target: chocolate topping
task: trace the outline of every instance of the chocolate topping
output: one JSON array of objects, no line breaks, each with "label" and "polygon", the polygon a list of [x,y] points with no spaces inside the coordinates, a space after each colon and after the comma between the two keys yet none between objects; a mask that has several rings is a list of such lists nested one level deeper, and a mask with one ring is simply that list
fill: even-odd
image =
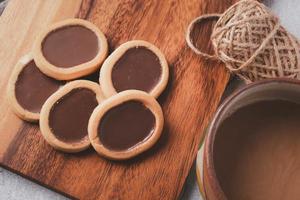
[{"label": "chocolate topping", "polygon": [[89,61],[93,59],[97,54],[99,50],[98,39],[95,33],[87,28],[79,25],[74,25],[70,26],[66,26],[55,30],[49,33],[44,40],[42,44],[42,51],[45,58],[52,64],[58,67],[67,68],[75,66]]},{"label": "chocolate topping", "polygon": [[282,100],[272,100],[253,103],[241,108],[236,111],[223,121],[217,131],[214,144],[214,164],[217,177],[228,200],[256,200],[260,199],[269,200],[278,200],[282,199],[291,200],[298,200],[300,196],[300,192],[299,188],[300,184],[300,133],[300,104]]},{"label": "chocolate topping", "polygon": [[153,89],[160,79],[162,73],[162,69],[159,58],[158,59],[157,55],[150,50],[144,47],[136,47],[127,50],[120,58],[115,64],[112,70],[112,79],[113,85],[117,92],[119,92],[130,89],[135,89],[144,91],[149,92]]},{"label": "chocolate topping", "polygon": [[54,93],[64,83],[56,80],[46,76],[38,69],[34,61],[31,61],[24,67],[18,76],[17,80],[15,84],[15,95],[18,102],[23,108],[31,112],[38,113],[40,112],[42,106],[49,96]]},{"label": "chocolate topping", "polygon": [[147,108],[140,102],[136,101],[128,101],[113,108],[106,113],[103,117],[99,125],[98,130],[98,135],[103,145],[108,148],[112,150],[120,151],[129,149],[133,147],[144,140],[154,132],[155,126],[155,117],[151,111]]},{"label": "chocolate topping", "polygon": [[83,88],[76,88],[71,91],[65,95],[55,103],[51,109],[49,116],[49,126],[54,135],[59,139],[65,142],[77,142],[79,141],[88,135],[87,128],[89,119],[94,109],[98,104],[95,93],[89,89]]}]

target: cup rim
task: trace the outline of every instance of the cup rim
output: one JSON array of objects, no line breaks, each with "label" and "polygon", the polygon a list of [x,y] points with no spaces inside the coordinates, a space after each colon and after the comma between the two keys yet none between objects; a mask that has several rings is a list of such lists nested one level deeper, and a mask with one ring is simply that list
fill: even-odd
[{"label": "cup rim", "polygon": [[287,78],[273,78],[265,80],[261,80],[244,86],[236,91],[225,99],[225,101],[220,105],[215,114],[207,130],[206,139],[204,149],[204,153],[208,156],[204,156],[204,161],[206,164],[206,170],[207,176],[209,183],[212,187],[213,191],[216,195],[216,196],[221,197],[221,200],[227,200],[226,196],[218,181],[215,169],[213,156],[214,144],[218,126],[219,125],[223,115],[227,109],[231,102],[246,92],[251,89],[262,85],[266,85],[276,83],[285,83],[294,85],[298,85],[300,88],[300,80],[293,79]]}]

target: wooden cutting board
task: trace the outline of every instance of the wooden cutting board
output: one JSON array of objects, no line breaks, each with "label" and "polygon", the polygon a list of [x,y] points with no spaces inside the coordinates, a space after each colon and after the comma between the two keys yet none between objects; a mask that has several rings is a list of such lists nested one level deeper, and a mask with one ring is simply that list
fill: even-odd
[{"label": "wooden cutting board", "polygon": [[[221,12],[231,4],[233,0],[220,1],[216,0],[125,0],[110,0],[104,1],[82,0],[11,0],[0,19],[0,162],[2,166],[52,189],[74,198],[83,199],[144,199],[174,199],[178,197],[196,155],[202,134],[217,106],[228,79],[228,74],[222,65],[201,59],[188,48],[185,42],[185,32],[189,22],[197,16],[204,13]],[[129,161],[117,162],[108,161],[98,156],[91,148],[84,152],[76,154],[66,154],[53,150],[42,138],[37,125],[24,122],[17,118],[12,112],[5,94],[7,85],[8,79],[18,59],[23,55],[29,52],[37,34],[50,23],[74,16],[87,19],[97,25],[107,36],[111,51],[122,43],[134,39],[142,39],[153,43],[159,47],[165,55],[170,65],[170,81],[167,89],[159,99],[164,111],[166,123],[163,134],[158,143],[149,151]],[[199,44],[206,44],[209,39],[209,31],[208,27],[194,33],[198,38]]]}]

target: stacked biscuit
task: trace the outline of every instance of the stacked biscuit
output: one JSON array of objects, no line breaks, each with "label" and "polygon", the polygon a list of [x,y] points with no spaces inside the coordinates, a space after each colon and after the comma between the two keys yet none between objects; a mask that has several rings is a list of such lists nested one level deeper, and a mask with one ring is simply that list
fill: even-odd
[{"label": "stacked biscuit", "polygon": [[[8,92],[13,110],[22,119],[32,122],[39,122],[41,132],[46,141],[56,149],[66,152],[77,152],[87,149],[91,144],[99,154],[111,159],[128,159],[150,148],[160,137],[164,123],[162,110],[156,99],[166,87],[168,80],[169,72],[167,62],[164,56],[158,48],[148,42],[137,40],[127,42],[121,45],[107,57],[108,51],[108,45],[105,35],[94,25],[87,21],[79,19],[69,19],[50,26],[37,37],[32,52],[20,59],[11,76],[9,83]],[[99,72],[99,84],[85,79],[90,75]]]}]

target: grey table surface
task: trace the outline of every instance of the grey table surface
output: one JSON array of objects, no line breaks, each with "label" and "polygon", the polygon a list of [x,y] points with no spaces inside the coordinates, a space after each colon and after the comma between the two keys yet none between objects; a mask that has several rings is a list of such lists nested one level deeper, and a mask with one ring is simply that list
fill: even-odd
[{"label": "grey table surface", "polygon": [[[17,175],[2,168],[0,168],[0,200],[67,200],[68,198],[56,193],[41,186],[23,178]],[[299,0],[266,0],[265,3],[267,5],[278,15],[280,19],[282,24],[292,33],[300,39],[300,19],[299,21],[300,5]],[[181,200],[203,200],[201,199],[196,180],[195,171],[195,166],[193,166],[187,179],[184,188],[182,192]],[[232,90],[229,88],[230,92]],[[1,7],[0,10],[1,13]],[[0,135],[1,138],[1,132]]]}]

